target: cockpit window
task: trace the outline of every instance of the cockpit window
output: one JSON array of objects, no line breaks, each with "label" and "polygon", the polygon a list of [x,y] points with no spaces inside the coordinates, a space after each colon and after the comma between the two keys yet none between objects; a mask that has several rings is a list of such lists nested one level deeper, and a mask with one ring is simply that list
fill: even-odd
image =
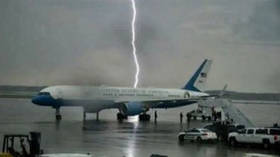
[{"label": "cockpit window", "polygon": [[41,92],[37,95],[51,95],[47,92]]}]

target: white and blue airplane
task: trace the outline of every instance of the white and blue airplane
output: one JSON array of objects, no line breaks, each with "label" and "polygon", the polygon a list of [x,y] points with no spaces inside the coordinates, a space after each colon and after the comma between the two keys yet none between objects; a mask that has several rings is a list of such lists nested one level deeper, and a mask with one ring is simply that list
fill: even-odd
[{"label": "white and blue airplane", "polygon": [[203,62],[191,78],[183,88],[179,89],[150,88],[140,88],[118,87],[109,87],[101,86],[97,87],[89,86],[52,86],[42,89],[36,96],[32,98],[32,103],[42,106],[48,106],[56,109],[56,119],[61,120],[60,107],[82,106],[84,110],[84,120],[86,113],[97,113],[97,120],[99,111],[106,109],[118,109],[117,119],[121,120],[125,119],[129,116],[139,115],[140,120],[149,120],[151,116],[145,113],[151,108],[164,108],[164,109],[189,105],[207,97],[212,97],[208,94],[203,92],[204,88],[212,62],[211,60],[206,59]]}]

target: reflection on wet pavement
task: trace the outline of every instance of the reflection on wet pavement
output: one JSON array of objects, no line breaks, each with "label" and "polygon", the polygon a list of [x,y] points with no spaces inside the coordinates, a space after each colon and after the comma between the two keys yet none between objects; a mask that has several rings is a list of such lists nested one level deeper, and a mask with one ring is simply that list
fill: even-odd
[{"label": "reflection on wet pavement", "polygon": [[[273,154],[277,152],[264,150],[257,148],[230,148],[226,145],[221,143],[217,144],[209,143],[199,143],[186,142],[182,144],[178,143],[177,137],[177,133],[182,130],[188,128],[185,121],[181,126],[177,114],[181,112],[182,108],[159,114],[160,117],[156,125],[153,121],[149,122],[138,122],[136,117],[120,123],[115,120],[115,112],[111,111],[101,112],[100,121],[90,120],[83,122],[80,109],[64,111],[65,117],[60,123],[55,123],[52,109],[43,109],[33,105],[28,100],[12,100],[14,99],[4,100],[0,100],[1,107],[0,114],[0,141],[4,133],[27,133],[30,131],[40,131],[42,134],[42,147],[46,153],[67,153],[71,152],[84,153],[90,152],[97,157],[147,157],[153,154],[160,154],[167,155],[171,157],[183,157],[188,156],[197,157],[212,156],[223,157],[227,156],[230,157],[245,156],[247,152]],[[207,124],[207,122],[203,123],[199,121],[192,121],[190,127],[200,127]],[[172,116],[176,116],[174,120],[170,120]],[[170,115],[176,113],[177,115]]]}]

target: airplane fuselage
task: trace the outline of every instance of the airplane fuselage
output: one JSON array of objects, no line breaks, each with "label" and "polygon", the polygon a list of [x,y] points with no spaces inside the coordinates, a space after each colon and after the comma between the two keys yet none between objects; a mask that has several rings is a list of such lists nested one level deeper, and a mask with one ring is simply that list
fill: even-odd
[{"label": "airplane fuselage", "polygon": [[210,68],[212,61],[205,59],[202,63],[197,70],[193,75],[189,81],[180,89],[151,88],[140,88],[118,87],[111,87],[101,86],[97,87],[89,86],[54,86],[48,87],[40,91],[39,94],[32,99],[32,103],[42,106],[50,106],[56,109],[56,117],[59,121],[61,117],[59,110],[60,107],[69,106],[82,106],[84,109],[84,113],[91,112],[98,112],[104,109],[113,108],[119,109],[117,116],[120,120],[127,116],[139,115],[140,114],[145,113],[151,108],[169,108],[187,105],[197,102],[197,101],[209,96],[207,93],[202,92],[208,75],[207,74]]},{"label": "airplane fuselage", "polygon": [[[99,111],[103,109],[112,108],[119,108],[119,104],[123,103],[136,102],[151,102],[151,108],[164,108],[177,107],[193,103],[196,101],[191,101],[187,102],[184,100],[191,99],[209,95],[207,93],[197,92],[181,89],[175,89],[153,88],[135,88],[113,87],[106,87],[102,86],[98,87],[86,86],[52,86],[41,90],[39,94],[33,100],[34,103],[43,106],[51,106],[55,108],[65,106],[81,106],[85,108],[88,112],[95,112]],[[157,101],[160,103],[155,104],[152,102],[156,102]]]}]

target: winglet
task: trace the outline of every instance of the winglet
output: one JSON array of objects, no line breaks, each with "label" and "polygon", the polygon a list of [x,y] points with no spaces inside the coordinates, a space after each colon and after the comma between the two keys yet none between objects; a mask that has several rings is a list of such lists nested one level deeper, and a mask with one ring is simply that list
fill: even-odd
[{"label": "winglet", "polygon": [[228,86],[228,84],[225,84],[219,95],[219,97],[223,97],[225,94],[226,90]]},{"label": "winglet", "polygon": [[206,59],[203,62],[191,78],[188,82],[183,88],[184,89],[195,91],[197,91],[199,92],[204,90],[205,88],[206,81],[208,76],[208,73],[210,69],[212,62],[212,60]]}]

